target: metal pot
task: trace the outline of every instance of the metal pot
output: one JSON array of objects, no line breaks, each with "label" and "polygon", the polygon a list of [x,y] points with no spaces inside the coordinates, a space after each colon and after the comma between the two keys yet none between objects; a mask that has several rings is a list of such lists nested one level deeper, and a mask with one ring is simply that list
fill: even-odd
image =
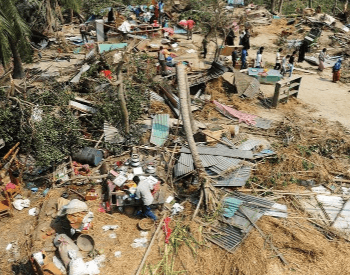
[{"label": "metal pot", "polygon": [[150,174],[154,174],[156,170],[155,166],[151,165],[148,165],[146,171],[146,172]]}]

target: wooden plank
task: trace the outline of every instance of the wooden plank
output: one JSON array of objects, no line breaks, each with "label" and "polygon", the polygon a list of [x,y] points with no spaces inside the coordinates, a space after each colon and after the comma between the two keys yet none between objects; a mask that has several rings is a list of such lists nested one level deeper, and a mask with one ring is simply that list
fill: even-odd
[{"label": "wooden plank", "polygon": [[312,74],[318,74],[315,72],[311,71],[299,68],[294,68],[295,71],[299,71]]}]

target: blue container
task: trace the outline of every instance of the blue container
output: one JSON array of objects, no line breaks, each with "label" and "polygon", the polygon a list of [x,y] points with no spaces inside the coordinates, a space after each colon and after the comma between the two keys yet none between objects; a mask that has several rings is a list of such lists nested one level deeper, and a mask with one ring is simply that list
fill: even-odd
[{"label": "blue container", "polygon": [[85,147],[85,148],[78,152],[73,154],[72,158],[76,161],[83,164],[88,164],[94,166],[98,166],[98,164],[102,161],[103,157],[103,155],[102,151],[91,147]]}]

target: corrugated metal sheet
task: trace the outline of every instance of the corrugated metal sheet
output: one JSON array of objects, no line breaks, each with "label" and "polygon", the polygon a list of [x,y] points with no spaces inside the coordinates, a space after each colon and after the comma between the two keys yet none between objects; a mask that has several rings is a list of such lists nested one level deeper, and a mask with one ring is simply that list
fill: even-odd
[{"label": "corrugated metal sheet", "polygon": [[213,186],[220,187],[239,187],[244,186],[248,179],[249,179],[251,172],[251,167],[249,166],[242,166],[232,173],[229,177],[217,180],[217,183]]},{"label": "corrugated metal sheet", "polygon": [[271,128],[272,122],[272,120],[270,120],[262,118],[257,117],[255,120],[256,124],[254,126],[258,128],[264,129],[268,129]]},{"label": "corrugated metal sheet", "polygon": [[194,169],[193,167],[189,167],[180,163],[177,163],[174,167],[174,175],[175,177],[179,177],[183,175],[187,174],[193,171]]},{"label": "corrugated metal sheet", "polygon": [[226,137],[222,137],[221,140],[231,145],[231,146],[235,146],[235,145],[231,140]]},{"label": "corrugated metal sheet", "polygon": [[193,160],[192,155],[188,154],[181,154],[178,160],[178,163],[180,163],[187,166],[188,167],[194,167],[193,162]]},{"label": "corrugated metal sheet", "polygon": [[218,163],[214,165],[215,167],[216,168],[222,171],[224,171],[228,169],[238,165],[241,161],[240,159],[231,158],[219,156],[216,156],[217,161]]},{"label": "corrugated metal sheet", "polygon": [[227,149],[233,149],[228,146],[221,143],[219,143],[215,145],[215,148],[218,148],[226,150]]},{"label": "corrugated metal sheet", "polygon": [[151,90],[147,91],[146,94],[150,96],[151,102],[152,100],[154,101],[158,101],[163,103],[165,102],[164,98],[159,95],[153,91]]},{"label": "corrugated metal sheet", "polygon": [[224,199],[224,202],[223,206],[224,210],[223,216],[227,218],[230,218],[234,216],[239,207],[242,203],[242,201],[236,198],[228,197]]},{"label": "corrugated metal sheet", "polygon": [[257,146],[258,146],[263,143],[259,140],[250,139],[246,141],[241,144],[238,148],[238,149],[243,150],[249,150],[247,151],[251,150]]},{"label": "corrugated metal sheet", "polygon": [[232,143],[236,145],[240,143],[246,139],[248,139],[248,135],[244,133],[240,133],[236,135],[235,135],[233,139],[232,138]]},{"label": "corrugated metal sheet", "polygon": [[206,235],[206,238],[212,242],[216,244],[230,252],[233,252],[236,247],[242,242],[246,235],[243,231],[238,228],[228,224],[220,223],[220,225],[214,229],[218,230],[222,234],[217,234],[213,236]]},{"label": "corrugated metal sheet", "polygon": [[119,130],[106,121],[104,124],[104,137],[105,141],[111,143],[111,144],[120,143],[124,142],[125,139],[120,135]]},{"label": "corrugated metal sheet", "polygon": [[153,118],[152,129],[151,137],[150,141],[151,143],[157,146],[161,146],[164,144],[168,137],[169,133],[169,114],[158,114]]},{"label": "corrugated metal sheet", "polygon": [[230,197],[234,197],[244,201],[245,205],[249,205],[251,207],[258,207],[261,211],[265,211],[267,210],[263,207],[270,208],[273,206],[274,202],[258,197],[253,196],[240,193],[241,192],[236,192],[231,195],[230,196]]},{"label": "corrugated metal sheet", "polygon": [[266,150],[263,150],[257,153],[254,153],[254,159],[262,158],[265,157],[277,154],[272,150],[268,149],[264,149]]},{"label": "corrugated metal sheet", "polygon": [[244,91],[243,96],[250,98],[254,97],[258,92],[259,94],[260,86],[260,82],[256,79],[254,78],[250,84],[249,85],[245,92]]},{"label": "corrugated metal sheet", "polygon": [[218,161],[216,157],[211,155],[200,155],[200,160],[201,158],[202,163],[205,168],[208,167],[212,166],[218,163]]},{"label": "corrugated metal sheet", "polygon": [[[250,208],[242,205],[241,204],[238,210],[233,217],[228,220],[229,223],[241,229],[243,232],[248,233],[253,227],[253,226],[249,220],[249,219],[253,221],[254,223],[260,219],[263,215],[259,210]],[[248,220],[246,216],[246,214],[249,218]]]},{"label": "corrugated metal sheet", "polygon": [[[197,145],[197,150],[199,154],[210,155],[218,156],[222,156],[234,158],[251,159],[253,158],[253,153],[250,151],[246,151],[235,149],[229,149],[210,147],[198,147]],[[182,153],[186,153],[190,154],[190,150],[188,148],[184,147],[183,147],[180,152]]]}]

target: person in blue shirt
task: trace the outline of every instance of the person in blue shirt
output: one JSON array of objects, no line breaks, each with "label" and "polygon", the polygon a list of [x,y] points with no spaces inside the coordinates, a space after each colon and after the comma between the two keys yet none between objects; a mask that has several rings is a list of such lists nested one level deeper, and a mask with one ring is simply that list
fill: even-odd
[{"label": "person in blue shirt", "polygon": [[242,64],[241,69],[245,69],[247,66],[246,61],[247,63],[247,58],[248,54],[247,49],[248,48],[244,47],[241,54],[241,58]]}]

